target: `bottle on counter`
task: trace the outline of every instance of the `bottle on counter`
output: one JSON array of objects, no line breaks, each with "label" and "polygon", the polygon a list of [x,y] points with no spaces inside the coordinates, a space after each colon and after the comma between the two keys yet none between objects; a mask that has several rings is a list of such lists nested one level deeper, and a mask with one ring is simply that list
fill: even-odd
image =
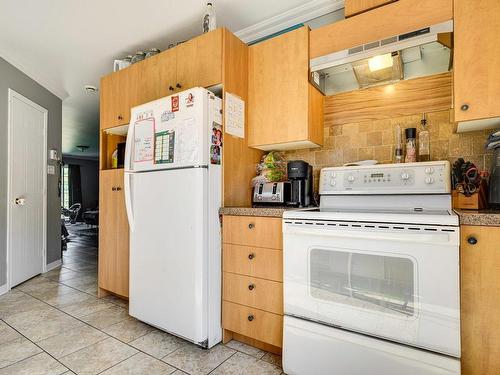
[{"label": "bottle on counter", "polygon": [[203,23],[202,27],[203,29],[203,33],[208,33],[206,32],[212,31],[216,29],[216,16],[215,11],[211,2],[209,2],[208,4],[207,2],[206,10],[203,19]]},{"label": "bottle on counter", "polygon": [[403,149],[402,132],[401,128],[398,124],[396,127],[395,133],[396,131],[395,138],[396,142],[395,149],[394,162],[397,163],[402,163],[403,161]]},{"label": "bottle on counter", "polygon": [[405,128],[406,144],[406,149],[405,162],[407,163],[416,162],[417,160],[416,136],[416,128],[407,128],[406,130]]},{"label": "bottle on counter", "polygon": [[422,129],[419,133],[418,140],[418,161],[423,162],[430,161],[430,134],[427,127],[427,120],[424,113],[421,122]]}]

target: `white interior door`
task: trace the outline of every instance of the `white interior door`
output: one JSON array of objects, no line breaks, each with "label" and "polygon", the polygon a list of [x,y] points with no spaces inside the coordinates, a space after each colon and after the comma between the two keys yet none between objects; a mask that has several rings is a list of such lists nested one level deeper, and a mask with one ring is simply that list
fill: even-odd
[{"label": "white interior door", "polygon": [[8,260],[10,287],[17,285],[42,272],[45,252],[45,228],[46,186],[45,175],[46,145],[47,110],[39,106],[13,91],[9,89],[9,198]]}]

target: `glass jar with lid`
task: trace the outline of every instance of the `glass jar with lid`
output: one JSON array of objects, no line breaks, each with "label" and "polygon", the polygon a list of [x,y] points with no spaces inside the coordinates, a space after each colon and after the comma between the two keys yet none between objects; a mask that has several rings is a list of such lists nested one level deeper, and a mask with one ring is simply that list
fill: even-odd
[{"label": "glass jar with lid", "polygon": [[160,49],[156,48],[153,48],[149,49],[145,56],[145,58],[148,58],[156,55],[160,53],[161,52]]},{"label": "glass jar with lid", "polygon": [[131,60],[131,64],[134,64],[145,59],[146,55],[143,51],[137,51],[133,56]]}]

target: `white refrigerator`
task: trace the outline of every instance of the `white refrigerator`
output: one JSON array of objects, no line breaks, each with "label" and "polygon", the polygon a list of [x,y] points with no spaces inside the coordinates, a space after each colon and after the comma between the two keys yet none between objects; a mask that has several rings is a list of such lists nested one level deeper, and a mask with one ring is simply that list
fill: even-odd
[{"label": "white refrigerator", "polygon": [[221,341],[221,257],[219,209],[221,202],[221,170],[222,130],[221,99],[203,88],[195,88],[133,108],[127,138],[125,157],[125,198],[130,230],[130,277],[129,314],[146,323],[185,339],[205,348],[209,348]]}]

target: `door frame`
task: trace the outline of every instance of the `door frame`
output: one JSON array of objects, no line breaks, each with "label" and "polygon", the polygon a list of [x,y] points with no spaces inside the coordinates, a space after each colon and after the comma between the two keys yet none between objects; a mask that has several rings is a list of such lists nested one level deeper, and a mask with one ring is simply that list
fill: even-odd
[{"label": "door frame", "polygon": [[12,113],[12,100],[15,98],[43,113],[44,117],[43,124],[43,171],[42,186],[43,184],[42,221],[42,268],[41,273],[47,272],[47,182],[47,142],[48,120],[48,110],[44,108],[10,88],[8,90],[8,116],[7,137],[8,141],[7,154],[7,231],[6,266],[6,283],[7,291],[11,289],[11,239],[12,235],[11,230],[11,204],[12,182],[12,158],[11,153],[13,145],[12,128],[13,124]]}]

